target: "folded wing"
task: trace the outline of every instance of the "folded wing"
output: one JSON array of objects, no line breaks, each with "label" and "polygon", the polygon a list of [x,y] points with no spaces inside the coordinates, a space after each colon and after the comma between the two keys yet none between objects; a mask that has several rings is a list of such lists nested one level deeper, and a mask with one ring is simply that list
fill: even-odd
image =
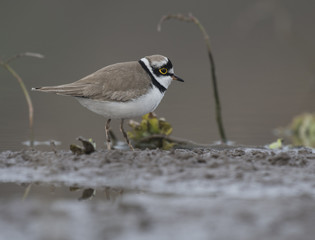
[{"label": "folded wing", "polygon": [[151,85],[151,80],[147,73],[143,69],[138,62],[133,62],[117,63],[103,68],[75,82],[68,84],[53,86],[34,88],[31,90],[37,91],[54,93],[59,95],[68,96],[87,98],[104,101],[120,101],[125,102],[136,98],[146,93]]}]

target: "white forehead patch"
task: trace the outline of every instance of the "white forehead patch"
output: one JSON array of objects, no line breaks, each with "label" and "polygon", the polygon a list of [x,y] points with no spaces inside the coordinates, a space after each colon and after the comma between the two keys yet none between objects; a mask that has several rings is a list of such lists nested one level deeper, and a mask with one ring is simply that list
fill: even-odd
[{"label": "white forehead patch", "polygon": [[168,60],[168,58],[164,56],[160,55],[151,55],[146,57],[150,64],[153,68],[159,68],[166,64],[167,64]]},{"label": "white forehead patch", "polygon": [[163,67],[162,66],[167,64],[168,60],[166,57],[165,58],[164,56],[162,61],[152,61],[151,65],[152,63],[152,67],[153,66],[157,68]]}]

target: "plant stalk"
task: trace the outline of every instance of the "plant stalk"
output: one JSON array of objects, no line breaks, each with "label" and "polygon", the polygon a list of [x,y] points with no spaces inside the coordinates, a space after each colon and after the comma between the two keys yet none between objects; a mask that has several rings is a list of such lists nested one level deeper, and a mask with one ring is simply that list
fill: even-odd
[{"label": "plant stalk", "polygon": [[218,126],[218,127],[222,142],[226,143],[228,141],[227,140],[224,129],[222,117],[220,100],[219,95],[219,93],[217,83],[216,71],[214,59],[211,49],[210,44],[210,40],[208,35],[203,26],[199,21],[199,20],[191,15],[191,17],[194,21],[194,22],[199,28],[202,33],[203,34],[207,49],[209,59],[210,63],[212,80],[213,85],[213,89],[215,101],[216,111],[216,119]]},{"label": "plant stalk", "polygon": [[28,105],[29,115],[29,126],[31,133],[30,140],[30,144],[32,148],[34,145],[34,137],[33,128],[34,110],[33,105],[28,91],[22,79],[17,73],[10,65],[5,62],[2,62],[1,64],[6,70],[10,72],[13,77],[16,78],[19,83],[22,90],[26,99]]},{"label": "plant stalk", "polygon": [[227,139],[225,133],[223,124],[223,120],[221,112],[221,107],[218,88],[217,83],[216,71],[214,59],[211,49],[210,43],[210,39],[204,27],[196,17],[195,17],[191,14],[187,17],[181,14],[173,15],[175,14],[171,14],[162,17],[158,25],[158,31],[161,31],[161,26],[164,21],[170,19],[176,19],[182,21],[188,22],[192,22],[197,25],[201,32],[204,38],[210,63],[211,73],[212,82],[215,101],[215,109],[216,119],[220,136],[222,142],[226,143]]}]

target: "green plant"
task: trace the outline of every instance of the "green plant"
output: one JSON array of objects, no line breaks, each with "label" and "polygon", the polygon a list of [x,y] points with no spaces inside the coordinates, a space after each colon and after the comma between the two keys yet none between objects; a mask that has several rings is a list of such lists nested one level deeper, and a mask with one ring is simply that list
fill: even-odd
[{"label": "green plant", "polygon": [[149,113],[142,116],[142,120],[140,123],[132,120],[129,121],[129,125],[132,129],[132,131],[128,131],[128,137],[133,140],[136,147],[141,148],[160,148],[164,150],[168,150],[174,147],[177,144],[168,137],[173,131],[171,124],[167,122],[164,118],[157,118],[157,116],[152,113]]}]

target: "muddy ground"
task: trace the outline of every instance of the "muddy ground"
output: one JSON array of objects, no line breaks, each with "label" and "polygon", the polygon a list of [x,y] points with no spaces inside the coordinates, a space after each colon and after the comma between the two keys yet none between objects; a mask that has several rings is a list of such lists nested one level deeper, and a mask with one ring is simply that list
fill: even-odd
[{"label": "muddy ground", "polygon": [[[1,184],[0,203],[0,239],[223,239],[275,239],[279,240],[302,239],[315,239],[315,150],[307,148],[272,150],[255,147],[235,147],[213,146],[206,149],[164,151],[160,150],[112,151],[103,150],[87,155],[73,155],[70,151],[46,152],[31,150],[16,152],[7,151],[0,153],[0,180]],[[22,201],[26,188],[29,192]]]}]

